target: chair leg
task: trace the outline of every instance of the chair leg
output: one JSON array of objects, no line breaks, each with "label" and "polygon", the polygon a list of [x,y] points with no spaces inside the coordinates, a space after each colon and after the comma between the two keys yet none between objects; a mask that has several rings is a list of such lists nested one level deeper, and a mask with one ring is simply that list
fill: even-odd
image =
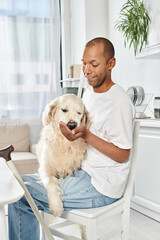
[{"label": "chair leg", "polygon": [[[41,210],[41,215],[45,221],[48,227],[49,223],[49,219],[47,215],[42,211]],[[48,240],[45,233],[43,229],[41,227],[41,240]]]},{"label": "chair leg", "polygon": [[1,231],[0,231],[2,239],[7,240],[8,238],[7,234],[7,230],[6,219],[4,206],[1,206],[0,204],[0,225]]},{"label": "chair leg", "polygon": [[129,240],[129,235],[130,221],[130,208],[128,207],[122,214],[122,220],[123,230],[121,235],[121,239],[124,240]]},{"label": "chair leg", "polygon": [[84,225],[78,224],[78,225],[80,232],[81,236],[81,240],[86,240],[87,239],[86,232],[86,227]]},{"label": "chair leg", "polygon": [[97,238],[96,233],[97,235],[96,228],[96,219],[91,219],[91,221],[90,219],[86,225],[86,239],[89,240],[96,240]]}]

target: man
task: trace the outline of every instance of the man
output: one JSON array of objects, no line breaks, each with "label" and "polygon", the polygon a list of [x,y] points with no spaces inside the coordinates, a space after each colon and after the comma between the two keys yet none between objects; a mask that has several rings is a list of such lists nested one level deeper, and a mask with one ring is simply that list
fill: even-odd
[{"label": "man", "polygon": [[[84,138],[89,145],[87,155],[82,164],[82,170],[76,171],[73,177],[68,177],[64,179],[60,179],[59,182],[63,191],[62,199],[63,203],[64,211],[79,208],[91,208],[103,206],[112,203],[122,196],[127,179],[130,163],[129,158],[130,150],[132,146],[132,136],[134,115],[135,113],[134,108],[126,92],[119,86],[112,81],[111,76],[111,71],[115,65],[114,48],[111,42],[104,38],[95,38],[87,43],[85,47],[82,60],[83,64],[83,70],[91,89],[87,89],[84,94],[83,99],[87,109],[89,111],[91,120],[91,126],[89,130],[82,125],[71,131],[67,127],[63,122],[58,123],[62,133],[69,141],[73,141],[80,137]],[[9,206],[9,230],[10,240],[21,240],[39,240],[39,226],[37,221],[24,196],[21,200]],[[39,209],[48,212],[48,203],[46,190],[36,174],[22,177],[27,186]]]}]

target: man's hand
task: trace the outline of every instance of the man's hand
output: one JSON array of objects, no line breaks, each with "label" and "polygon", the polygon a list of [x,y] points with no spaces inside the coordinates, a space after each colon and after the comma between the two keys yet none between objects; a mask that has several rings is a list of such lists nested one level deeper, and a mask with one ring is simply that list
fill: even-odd
[{"label": "man's hand", "polygon": [[60,122],[59,125],[60,129],[62,133],[68,140],[73,141],[81,137],[81,138],[85,138],[86,130],[86,128],[82,125],[81,125],[78,127],[72,130],[69,129],[64,122]]}]

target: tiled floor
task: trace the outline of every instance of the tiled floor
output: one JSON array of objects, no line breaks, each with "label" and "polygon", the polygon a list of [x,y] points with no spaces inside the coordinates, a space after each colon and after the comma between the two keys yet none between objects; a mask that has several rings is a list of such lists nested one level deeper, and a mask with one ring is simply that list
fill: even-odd
[{"label": "tiled floor", "polygon": [[[128,240],[160,240],[160,223],[138,212],[131,209],[130,228],[130,239]],[[104,223],[98,230],[100,231],[98,232],[102,232],[108,228],[109,229],[119,223],[119,217],[116,217],[109,221]],[[78,237],[80,236],[78,227],[67,227],[63,230],[68,234],[72,233]],[[120,236],[116,236],[115,238],[109,239],[112,240],[120,240]],[[60,238],[56,237],[55,236],[55,240],[61,240]]]}]

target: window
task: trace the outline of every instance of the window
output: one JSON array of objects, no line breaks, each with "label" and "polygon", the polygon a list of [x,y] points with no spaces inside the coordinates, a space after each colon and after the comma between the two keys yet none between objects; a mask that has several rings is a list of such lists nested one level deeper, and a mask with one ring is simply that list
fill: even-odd
[{"label": "window", "polygon": [[1,0],[0,3],[0,117],[4,116],[16,118],[22,117],[29,118],[40,116],[45,106],[50,100],[58,95],[60,86],[59,82],[60,68],[59,62],[60,56],[60,50],[59,15],[59,0]]}]

